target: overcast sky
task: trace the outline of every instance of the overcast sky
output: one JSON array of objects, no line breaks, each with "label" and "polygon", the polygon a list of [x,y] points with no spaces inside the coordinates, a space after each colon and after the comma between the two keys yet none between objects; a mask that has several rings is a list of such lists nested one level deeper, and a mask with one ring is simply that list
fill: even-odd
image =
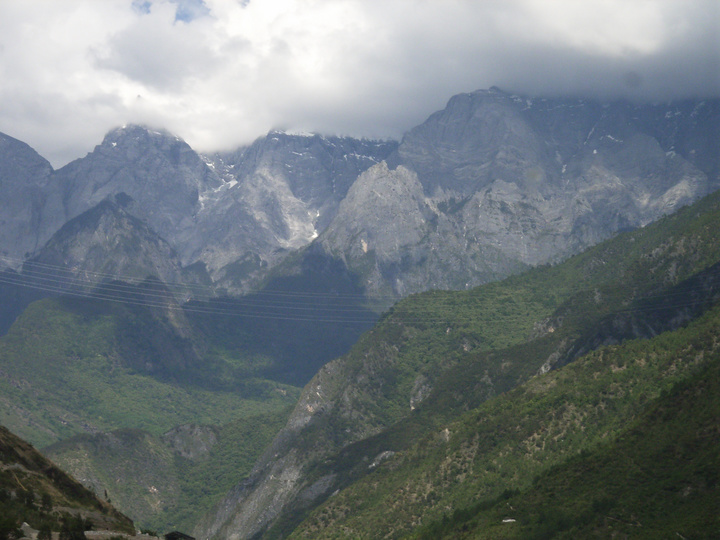
[{"label": "overcast sky", "polygon": [[275,128],[359,136],[396,138],[443,106],[452,95],[495,85],[507,90],[536,95],[575,95],[660,100],[675,98],[720,96],[720,0],[123,0],[0,0],[0,131],[27,142],[58,167],[91,151],[110,128],[130,122],[167,128],[201,151],[236,148]]}]

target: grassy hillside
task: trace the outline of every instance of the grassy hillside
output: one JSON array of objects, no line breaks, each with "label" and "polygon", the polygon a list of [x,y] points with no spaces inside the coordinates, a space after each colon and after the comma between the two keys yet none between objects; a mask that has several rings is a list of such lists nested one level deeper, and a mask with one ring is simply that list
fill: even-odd
[{"label": "grassy hillside", "polygon": [[[417,525],[437,519],[437,523],[425,526],[421,538],[455,537],[512,538],[550,537],[552,533],[568,529],[568,539],[593,534],[595,529],[637,531],[620,525],[644,521],[648,539],[675,524],[681,533],[708,534],[719,525],[711,510],[720,502],[716,481],[720,465],[715,449],[718,441],[717,420],[720,416],[716,377],[720,362],[720,307],[684,328],[649,339],[601,348],[560,369],[535,378],[448,423],[376,466],[358,482],[331,498],[294,532],[298,537],[321,538],[401,537],[411,533]],[[502,523],[505,518],[517,519],[519,526]]]},{"label": "grassy hillside", "polygon": [[0,425],[0,535],[6,537],[17,529],[25,521],[38,530],[60,531],[63,527],[79,521],[72,516],[79,517],[82,521],[81,526],[92,524],[92,528],[134,534],[133,522],[106,502],[101,500],[45,458],[30,445]]},{"label": "grassy hillside", "polygon": [[[101,301],[101,292],[94,298],[66,298],[45,299],[31,303],[0,341],[0,423],[40,447],[64,441],[47,450],[49,455],[102,498],[108,498],[141,525],[162,530],[191,527],[194,516],[210,507],[226,491],[243,476],[286,419],[289,407],[297,400],[298,388],[260,377],[263,362],[240,351],[216,353],[213,342],[189,323],[181,310],[168,301],[167,305],[120,304]],[[174,428],[192,424],[214,432],[212,448],[196,462],[187,459],[167,438]],[[146,283],[136,287],[121,285],[128,300],[155,285]]]},{"label": "grassy hillside", "polygon": [[675,377],[663,382],[664,390],[612,436],[536,476],[531,486],[521,491],[505,492],[499,499],[486,501],[460,509],[423,529],[418,538],[564,538],[597,537],[668,538],[715,538],[720,527],[717,510],[720,506],[720,460],[717,451],[720,440],[720,360],[717,340],[718,320],[715,312],[715,337],[695,335],[685,345],[682,357],[676,360],[676,364],[694,354],[697,364],[682,380],[667,388]]},{"label": "grassy hillside", "polygon": [[[291,495],[274,524],[266,532],[267,537],[283,537],[313,512],[300,530],[314,537],[328,527],[328,538],[348,528],[358,534],[377,523],[379,529],[409,533],[413,527],[467,504],[477,496],[492,497],[513,486],[526,487],[536,474],[568,457],[562,454],[538,454],[538,462],[517,458],[500,473],[496,463],[482,465],[489,487],[447,492],[439,480],[427,481],[412,475],[427,468],[421,464],[411,465],[396,477],[391,475],[420,439],[429,448],[436,439],[453,441],[451,424],[490,400],[541,374],[571,363],[594,351],[638,338],[644,348],[647,339],[678,328],[701,315],[720,295],[717,264],[720,259],[720,195],[715,195],[645,228],[629,232],[558,265],[539,268],[525,274],[467,292],[428,292],[401,301],[345,356],[327,365],[306,387],[291,420],[292,429],[281,435],[281,456],[302,455],[300,482],[283,490]],[[488,441],[499,445],[507,435],[503,420],[516,421],[502,416],[489,427]],[[652,400],[660,391],[667,369],[658,366],[657,388],[643,390],[646,400]],[[477,442],[464,439],[466,447],[458,452],[479,453]],[[471,473],[461,468],[446,471],[448,477],[464,478]],[[528,429],[552,420],[537,415]],[[629,419],[641,405],[626,403]],[[614,426],[608,425],[597,436],[613,434]],[[556,413],[560,418],[576,414],[561,408]],[[385,481],[373,472],[383,466]],[[329,510],[313,509],[325,500]],[[426,469],[443,470],[438,461]],[[313,490],[314,485],[324,485],[323,491]],[[368,498],[374,488],[381,491]]]},{"label": "grassy hillside", "polygon": [[198,516],[207,511],[236,483],[248,474],[258,456],[285,422],[289,409],[284,414],[268,413],[239,418],[221,427],[200,426],[195,424],[181,426],[159,436],[138,429],[123,429],[107,433],[78,435],[45,448],[43,452],[93,490],[124,510],[140,527],[159,531],[190,530]]},{"label": "grassy hillside", "polygon": [[[184,360],[175,347],[162,346],[176,336],[138,310],[114,306],[91,299],[44,299],[30,305],[0,342],[0,422],[36,445],[41,447],[78,433],[136,427],[158,435],[177,425],[194,422],[204,424],[223,425],[238,417],[282,410],[295,400],[297,393],[292,387],[260,379],[237,379],[223,388],[234,366],[229,362],[218,367],[211,365],[179,365],[171,379],[172,362],[179,363]],[[145,344],[138,328],[158,342]],[[194,372],[204,370],[204,376],[193,379]]]}]

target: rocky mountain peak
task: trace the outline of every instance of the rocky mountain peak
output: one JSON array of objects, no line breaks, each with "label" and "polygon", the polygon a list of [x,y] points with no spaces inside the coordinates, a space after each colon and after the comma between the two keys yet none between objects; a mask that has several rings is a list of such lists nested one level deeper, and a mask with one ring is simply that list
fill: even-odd
[{"label": "rocky mountain peak", "polygon": [[523,117],[520,109],[509,95],[498,91],[479,91],[474,93],[459,94],[450,99],[446,108],[430,116],[427,121],[408,132],[405,136],[398,150],[401,162],[411,165],[418,175],[427,193],[433,195],[438,191],[451,193],[461,196],[468,196],[497,179],[514,180],[522,177],[522,170],[544,158],[546,151],[542,140]]},{"label": "rocky mountain peak", "polygon": [[[586,100],[533,98],[511,94],[495,88],[453,96],[445,107],[405,135],[386,172],[375,166],[357,179],[321,241],[327,251],[343,259],[362,276],[367,290],[400,295],[432,288],[461,288],[476,285],[531,265],[558,260],[612,236],[615,232],[642,226],[693,201],[719,187],[720,134],[703,115],[719,118],[718,104],[683,103],[644,105],[621,102],[604,103]],[[411,186],[413,177],[422,187]],[[382,193],[382,203],[374,201]]]},{"label": "rocky mountain peak", "polygon": [[361,172],[386,158],[398,146],[395,141],[360,140],[346,137],[326,136],[315,134],[294,134],[281,131],[271,131],[264,137],[258,139],[240,155],[236,156],[233,172],[236,177],[243,178],[264,171],[276,176],[282,176],[295,197],[319,209],[330,201],[335,205],[346,195],[350,186]]},{"label": "rocky mountain peak", "polygon": [[[387,158],[397,146],[396,142],[365,140],[309,134],[293,134],[280,131],[272,131],[247,147],[232,153],[217,155],[208,158],[215,171],[219,171],[226,184],[220,189],[202,195],[203,209],[198,215],[198,231],[203,238],[194,243],[199,249],[196,255],[218,279],[225,279],[223,286],[235,287],[259,270],[275,263],[290,250],[301,248],[313,241],[330,223],[351,186],[362,172]],[[223,231],[221,237],[210,233],[219,230]]]},{"label": "rocky mountain peak", "polygon": [[38,287],[48,287],[56,291],[89,291],[101,283],[112,280],[138,282],[152,276],[170,284],[189,282],[189,277],[182,267],[178,256],[174,249],[144,222],[130,214],[125,208],[132,202],[126,194],[122,193],[117,196],[109,198],[71,220],[61,227],[38,253],[26,262],[23,268],[23,274],[35,281]]},{"label": "rocky mountain peak", "polygon": [[42,241],[35,225],[40,219],[40,209],[46,196],[45,190],[53,170],[51,165],[27,144],[0,132],[0,200],[4,202],[0,207],[0,256],[6,257],[0,261],[0,268],[9,267],[18,268],[26,254],[35,250]]},{"label": "rocky mountain peak", "polygon": [[195,165],[196,160],[195,153],[189,145],[183,140],[164,129],[157,129],[142,125],[131,124],[109,130],[100,146],[96,147],[96,151],[103,151],[103,155],[114,156],[119,159],[136,160],[149,153],[159,153],[165,156],[171,164],[177,166],[183,163],[191,166]]},{"label": "rocky mountain peak", "polygon": [[47,219],[54,219],[55,231],[63,223],[111,197],[124,193],[133,201],[130,208],[133,215],[146,222],[155,232],[179,245],[186,241],[194,226],[194,218],[201,207],[199,194],[222,185],[222,180],[188,144],[166,131],[158,131],[142,126],[130,125],[110,131],[101,144],[85,157],[69,164],[56,172],[53,180],[59,191],[57,205],[62,206],[50,214]]},{"label": "rocky mountain peak", "polygon": [[27,144],[0,132],[0,189],[4,188],[10,184],[17,184],[38,183],[45,179],[53,170],[49,162]]}]

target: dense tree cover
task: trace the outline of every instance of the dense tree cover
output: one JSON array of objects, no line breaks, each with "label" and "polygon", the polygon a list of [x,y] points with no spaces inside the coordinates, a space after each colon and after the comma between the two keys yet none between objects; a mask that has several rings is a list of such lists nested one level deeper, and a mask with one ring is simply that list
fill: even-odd
[{"label": "dense tree cover", "polygon": [[51,531],[77,535],[77,531],[83,531],[93,527],[93,523],[122,532],[134,532],[132,522],[105,502],[98,499],[92,493],[45,458],[30,445],[17,437],[4,428],[0,426],[0,535],[17,537],[15,532],[25,521],[45,536]]},{"label": "dense tree cover", "polygon": [[694,364],[689,375],[667,387],[676,376],[662,382],[665,388],[633,417],[614,436],[576,454],[536,476],[528,489],[461,508],[422,529],[418,538],[562,538],[626,536],[634,538],[656,538],[673,536],[687,538],[713,538],[720,529],[720,519],[716,511],[720,504],[720,463],[717,452],[720,436],[718,421],[720,417],[720,355],[713,335],[698,335],[683,343],[683,336],[675,336],[680,354],[676,357],[675,365]]},{"label": "dense tree cover", "polygon": [[[553,393],[517,406],[502,396],[519,384],[549,370],[573,375],[576,361],[616,343],[651,351],[659,342],[647,338],[670,331],[700,316],[718,300],[720,198],[717,194],[645,228],[629,232],[556,266],[548,266],[467,292],[429,292],[400,301],[336,368],[338,385],[364,376],[376,385],[366,395],[355,382],[338,389],[338,395],[353,395],[355,416],[349,424],[344,410],[339,406],[305,430],[296,445],[307,452],[339,439],[336,451],[318,457],[307,469],[306,485],[335,473],[338,492],[311,513],[312,504],[294,502],[267,533],[268,538],[287,535],[305,520],[295,534],[311,537],[360,536],[392,531],[398,536],[475,501],[495,498],[508,489],[525,489],[537,474],[592,444],[593,415],[604,415],[605,431],[594,432],[596,437],[611,437],[674,379],[657,366],[639,377],[640,391],[613,380],[586,380],[570,401]],[[484,435],[470,429],[455,437],[452,423],[476,410]],[[413,410],[408,402],[420,380],[428,388]],[[407,457],[427,453],[439,446],[433,462],[416,462]],[[543,452],[517,455],[512,450],[522,442],[521,449],[536,443]],[[364,431],[373,436],[341,441],[346,430]],[[457,456],[446,463],[440,457],[457,440]],[[473,455],[492,455],[493,459],[481,465],[473,462]],[[368,466],[387,453],[391,456],[375,469]],[[533,441],[550,425],[552,434]],[[565,432],[565,425],[581,427],[579,432]],[[555,384],[568,384],[571,379],[550,379]],[[685,376],[676,365],[668,373]],[[332,395],[326,380],[323,389]]]},{"label": "dense tree cover", "polygon": [[[712,509],[720,504],[717,420],[720,416],[718,372],[720,365],[720,307],[684,328],[649,339],[601,348],[560,369],[536,377],[513,390],[488,401],[416,441],[322,505],[294,532],[300,537],[323,538],[387,535],[400,538],[424,522],[419,537],[546,538],[565,530],[568,538],[584,537],[599,530],[606,534],[619,530],[637,537],[640,522],[644,537],[651,538],[675,525],[685,537],[704,537],[717,530],[718,520]],[[386,448],[393,442],[385,436]]]},{"label": "dense tree cover", "polygon": [[[30,304],[0,342],[0,361],[3,375],[0,379],[0,422],[41,448],[62,440],[68,444],[53,451],[53,458],[77,476],[92,480],[91,485],[101,496],[105,488],[111,492],[111,500],[144,525],[163,530],[172,523],[187,524],[224,494],[247,470],[284,421],[299,392],[297,388],[259,377],[257,364],[240,350],[214,354],[213,346],[189,325],[180,311],[140,305],[107,303],[97,298],[47,298]],[[177,461],[172,450],[161,442],[161,435],[174,427],[190,423],[213,426],[223,435],[209,460],[192,467]],[[132,454],[145,456],[137,464],[138,470],[118,471],[127,457],[94,445],[92,432],[108,432],[121,429],[143,435],[127,439],[122,446]],[[152,496],[131,475],[158,479],[157,489],[170,485],[174,488],[162,491],[161,504],[145,500]],[[79,460],[74,451],[88,449],[87,460]],[[243,431],[237,424],[255,428]],[[235,476],[229,476],[235,460]],[[152,464],[159,470],[148,474]]]}]

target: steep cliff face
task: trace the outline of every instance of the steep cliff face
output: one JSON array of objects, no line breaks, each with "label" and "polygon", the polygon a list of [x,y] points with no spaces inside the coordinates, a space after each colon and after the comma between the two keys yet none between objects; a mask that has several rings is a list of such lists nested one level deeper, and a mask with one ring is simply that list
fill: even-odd
[{"label": "steep cliff face", "polygon": [[195,247],[191,240],[201,206],[200,193],[222,186],[222,180],[185,142],[167,132],[132,125],[116,129],[108,133],[102,143],[84,158],[74,161],[56,172],[52,180],[61,191],[63,215],[46,215],[47,220],[58,224],[56,229],[65,222],[109,197],[123,193],[129,196],[127,210],[138,218],[144,220],[154,231],[177,247],[184,263],[190,262],[188,257]]},{"label": "steep cliff face", "polygon": [[127,212],[123,204],[116,202],[125,198],[120,196],[115,198],[102,200],[99,204],[67,222],[47,243],[38,253],[24,263],[22,275],[36,287],[43,288],[50,292],[89,292],[102,283],[118,279],[136,284],[152,276],[166,283],[177,284],[199,282],[201,278],[184,269],[175,250],[142,221]]},{"label": "steep cliff face", "polygon": [[[183,302],[190,298],[209,295],[210,279],[201,266],[184,267],[178,254],[169,243],[162,238],[143,221],[129,213],[127,209],[132,203],[130,197],[122,193],[107,199],[65,223],[45,244],[23,263],[19,272],[7,271],[0,274],[0,296],[4,299],[0,306],[0,334],[4,334],[19,314],[32,302],[41,298],[63,294],[82,295],[95,294],[102,298],[122,302],[142,302],[160,307],[169,302]],[[148,279],[152,280],[146,297],[137,297],[130,284],[139,284]],[[168,284],[171,290],[167,290],[164,284]]]},{"label": "steep cliff face", "polygon": [[[360,276],[369,297],[385,298],[385,302],[419,291],[436,288],[463,288],[511,274],[526,267],[527,262],[503,249],[490,235],[490,229],[497,234],[512,234],[504,228],[514,225],[506,220],[489,220],[484,216],[458,214],[447,202],[427,195],[415,171],[402,165],[391,171],[384,162],[361,174],[340,206],[338,215],[317,241],[328,253],[344,261],[350,270]],[[493,197],[502,198],[504,204],[519,196],[517,188],[509,189],[503,184],[500,193],[493,193]],[[529,220],[530,216],[524,215],[522,219]]]},{"label": "steep cliff face", "polygon": [[396,143],[314,135],[294,135],[281,132],[271,132],[248,147],[230,154],[211,156],[210,163],[227,181],[225,189],[204,194],[204,206],[199,215],[198,236],[202,238],[203,248],[197,255],[216,279],[225,287],[242,289],[246,280],[281,259],[290,251],[304,247],[314,240],[336,214],[338,206],[359,174],[384,159],[397,147]]},{"label": "steep cliff face", "polygon": [[26,144],[4,134],[0,134],[0,198],[3,202],[0,208],[0,257],[0,268],[18,268],[25,257],[39,247],[45,239],[39,232],[37,226],[44,205],[45,191],[52,168],[49,163]]},{"label": "steep cliff face", "polygon": [[384,159],[398,147],[395,141],[360,140],[347,137],[327,137],[315,134],[298,135],[281,132],[271,132],[265,137],[259,139],[244,151],[239,159],[232,160],[232,172],[238,178],[247,178],[262,172],[285,179],[289,191],[297,199],[310,206],[317,213],[314,220],[318,229],[323,230],[334,215],[337,206],[360,173]]},{"label": "steep cliff face", "polygon": [[370,293],[400,296],[430,288],[465,288],[507,275],[525,267],[559,260],[624,230],[640,227],[709,193],[720,185],[718,174],[720,135],[708,118],[720,119],[720,105],[716,102],[691,102],[660,106],[635,106],[625,103],[603,104],[578,100],[533,100],[492,90],[454,96],[445,108],[408,133],[387,165],[376,165],[358,178],[328,229],[318,240],[327,251],[346,260],[349,267],[362,276]]},{"label": "steep cliff face", "polygon": [[[361,172],[384,159],[397,148],[397,143],[272,132],[249,146],[223,155],[201,156],[180,139],[167,132],[136,125],[113,129],[92,152],[57,171],[25,144],[3,135],[0,139],[0,151],[4,157],[0,171],[0,189],[4,200],[14,201],[0,211],[3,227],[0,236],[4,267],[19,268],[23,260],[39,250],[67,222],[108,200],[121,206],[124,213],[134,218],[172,247],[181,266],[205,267],[219,285],[230,291],[246,291],[255,279],[290,252],[308,245],[329,223],[350,186]],[[73,242],[78,245],[88,239],[77,238]]]},{"label": "steep cliff face", "polygon": [[672,176],[658,182],[658,172],[679,174],[670,166],[687,160],[717,184],[717,156],[712,157],[720,142],[720,137],[708,118],[717,117],[720,111],[717,101],[703,102],[688,101],[662,105],[633,105],[626,102],[603,103],[572,99],[534,99],[508,94],[496,89],[457,95],[450,99],[445,109],[430,116],[427,121],[406,134],[398,150],[398,161],[412,167],[417,173],[426,191],[432,195],[439,191],[460,198],[470,196],[499,180],[516,183],[525,190],[536,191],[544,195],[562,190],[573,191],[573,182],[594,166],[641,184],[655,196],[678,182]]}]

